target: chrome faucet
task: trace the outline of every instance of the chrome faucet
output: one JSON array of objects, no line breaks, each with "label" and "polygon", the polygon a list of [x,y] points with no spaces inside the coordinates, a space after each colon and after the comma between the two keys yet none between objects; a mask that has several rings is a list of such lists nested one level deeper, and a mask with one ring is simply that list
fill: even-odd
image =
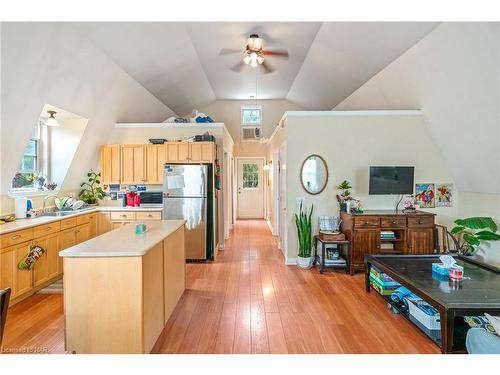
[{"label": "chrome faucet", "polygon": [[58,195],[54,194],[50,194],[52,195],[45,196],[43,200],[43,203],[42,212],[45,212],[46,207],[46,203],[47,199],[52,198],[50,197],[58,198]]}]

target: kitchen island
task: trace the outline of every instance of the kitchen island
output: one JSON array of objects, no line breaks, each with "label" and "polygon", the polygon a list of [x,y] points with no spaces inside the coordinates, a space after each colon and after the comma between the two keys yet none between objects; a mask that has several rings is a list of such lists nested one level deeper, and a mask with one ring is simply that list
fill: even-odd
[{"label": "kitchen island", "polygon": [[66,328],[65,333],[65,342],[66,350],[71,353],[150,353],[182,294],[185,289],[185,261],[184,220],[163,220],[148,223],[148,230],[142,234],[135,234],[135,225],[127,225],[60,252],[59,254],[64,260],[64,299]]}]

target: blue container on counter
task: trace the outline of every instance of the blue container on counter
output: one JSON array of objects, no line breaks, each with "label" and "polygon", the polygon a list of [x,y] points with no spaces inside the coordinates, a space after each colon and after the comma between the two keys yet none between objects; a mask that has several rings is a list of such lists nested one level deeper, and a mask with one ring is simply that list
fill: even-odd
[{"label": "blue container on counter", "polygon": [[435,273],[436,273],[441,276],[448,276],[449,274],[449,268],[444,265],[445,264],[439,263],[432,263],[432,272]]}]

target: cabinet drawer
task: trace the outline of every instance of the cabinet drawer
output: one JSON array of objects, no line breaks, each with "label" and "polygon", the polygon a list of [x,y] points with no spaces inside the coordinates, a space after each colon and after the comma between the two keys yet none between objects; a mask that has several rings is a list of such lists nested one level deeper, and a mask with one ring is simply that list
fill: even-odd
[{"label": "cabinet drawer", "polygon": [[153,211],[155,212],[137,212],[136,215],[136,219],[139,220],[161,220],[161,212]]},{"label": "cabinet drawer", "polygon": [[434,224],[434,217],[432,216],[425,216],[421,217],[408,217],[408,226],[411,227],[432,227]]},{"label": "cabinet drawer", "polygon": [[380,217],[356,217],[354,220],[354,227],[361,228],[372,228],[379,227],[380,225]]},{"label": "cabinet drawer", "polygon": [[36,238],[44,236],[49,234],[56,233],[60,231],[60,221],[38,226],[34,228],[34,232],[33,234],[34,238]]},{"label": "cabinet drawer", "polygon": [[111,220],[135,220],[136,217],[136,213],[134,212],[129,212],[120,211],[116,212],[111,212]]},{"label": "cabinet drawer", "polygon": [[88,214],[84,214],[86,215],[81,215],[76,217],[76,224],[79,225],[85,224],[90,222],[90,215]]},{"label": "cabinet drawer", "polygon": [[381,227],[388,228],[402,228],[406,227],[406,218],[404,217],[382,217],[381,220]]},{"label": "cabinet drawer", "polygon": [[27,241],[31,240],[33,237],[33,228],[8,233],[1,236],[1,244],[2,248],[6,248],[6,247]]},{"label": "cabinet drawer", "polygon": [[77,218],[75,217],[71,217],[73,218],[68,218],[60,221],[61,230],[62,230],[75,227],[77,224]]}]

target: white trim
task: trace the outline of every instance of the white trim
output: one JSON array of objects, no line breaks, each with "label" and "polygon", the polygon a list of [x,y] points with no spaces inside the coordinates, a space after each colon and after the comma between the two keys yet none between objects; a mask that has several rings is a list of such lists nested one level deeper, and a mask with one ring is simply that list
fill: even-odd
[{"label": "white trim", "polygon": [[270,220],[268,219],[266,219],[266,222],[272,234],[274,235],[273,230],[273,228]]},{"label": "white trim", "polygon": [[326,117],[349,116],[423,116],[423,110],[413,109],[415,110],[347,110],[343,111],[341,110],[319,111],[286,111],[279,122],[287,117]]},{"label": "white trim", "polygon": [[[264,166],[266,161],[266,157],[253,157],[237,156],[233,158],[235,159],[234,165],[234,169],[236,180],[234,186],[234,193],[236,197],[235,202],[233,202],[235,210],[236,217],[234,218],[237,220],[244,220],[247,218],[238,218],[238,211],[237,207],[238,203],[238,185],[239,181],[238,170],[238,163],[239,159],[251,159],[262,160]],[[267,181],[265,178],[265,172],[266,171],[262,170],[263,181],[262,182],[266,184],[263,187],[263,217],[260,219],[266,219],[267,189]]]},{"label": "white trim", "polygon": [[288,265],[297,265],[297,258],[295,257],[293,258],[289,258],[285,259],[285,264]]},{"label": "white trim", "polygon": [[202,129],[208,128],[206,129],[213,128],[225,128],[225,123],[115,123],[115,128],[195,128]]},{"label": "white trim", "polygon": [[20,189],[16,190],[10,190],[8,191],[8,195],[10,198],[21,197],[47,196],[52,194],[56,194],[60,192],[60,189],[50,190],[45,190],[41,191],[37,190],[25,190]]}]

